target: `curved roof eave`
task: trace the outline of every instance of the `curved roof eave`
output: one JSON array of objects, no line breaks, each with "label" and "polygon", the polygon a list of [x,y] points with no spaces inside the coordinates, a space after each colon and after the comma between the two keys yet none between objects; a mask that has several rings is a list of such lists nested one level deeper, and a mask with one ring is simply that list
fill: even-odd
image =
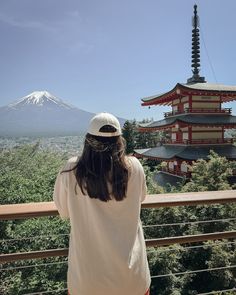
[{"label": "curved roof eave", "polygon": [[178,83],[169,91],[158,95],[148,96],[150,97],[145,97],[141,99],[143,103],[142,102],[142,106],[146,106],[151,105],[160,104],[164,103],[164,99],[167,99],[169,95],[175,94],[179,86],[182,84]]},{"label": "curved roof eave", "polygon": [[210,150],[214,150],[219,156],[224,157],[231,160],[236,160],[236,147],[232,145],[228,145],[226,146],[208,146],[202,147],[198,146],[198,147],[189,146],[184,150],[177,155],[177,159],[178,158],[185,160],[192,160],[203,159],[207,160],[210,153]]},{"label": "curved roof eave", "polygon": [[165,160],[176,159],[178,158],[182,160],[191,160],[189,161],[200,159],[208,159],[208,155],[210,154],[210,150],[214,150],[219,156],[224,157],[231,160],[236,160],[236,147],[232,145],[228,146],[175,146],[161,146],[144,150],[140,150],[138,149],[134,152],[143,157],[155,159],[160,160]]},{"label": "curved roof eave", "polygon": [[149,130],[150,130],[163,127],[167,127],[173,125],[177,120],[177,118],[169,118],[165,119],[157,121],[152,122],[148,124],[141,124],[138,126],[141,131],[146,129]]},{"label": "curved roof eave", "polygon": [[[229,101],[234,100],[236,99],[236,86],[227,85],[219,84],[215,84],[206,82],[204,83],[193,83],[191,84],[177,83],[171,90],[161,94],[142,98],[142,106],[146,106],[158,104],[164,104],[168,102],[168,98],[169,96],[174,94],[178,95],[182,95],[177,93],[178,89],[178,88],[183,90],[192,91],[196,91],[209,92],[217,94],[222,93],[220,94],[230,95],[234,97],[222,97],[225,102]],[[171,101],[170,99],[169,97],[169,101]]]},{"label": "curved roof eave", "polygon": [[145,150],[140,149],[136,149],[135,152],[135,153],[143,157],[155,159],[165,160],[166,159],[171,159],[175,157],[187,147],[183,146],[167,146],[161,145],[159,146]]},{"label": "curved roof eave", "polygon": [[187,124],[195,125],[210,126],[232,126],[232,128],[236,127],[236,116],[230,116],[228,115],[224,116],[222,115],[218,116],[210,115],[212,116],[202,115],[195,115],[183,114],[185,115],[180,115],[173,117],[168,118],[161,120],[152,122],[148,124],[144,125],[139,125],[140,132],[141,131],[150,130],[156,130],[169,127],[180,122]]}]

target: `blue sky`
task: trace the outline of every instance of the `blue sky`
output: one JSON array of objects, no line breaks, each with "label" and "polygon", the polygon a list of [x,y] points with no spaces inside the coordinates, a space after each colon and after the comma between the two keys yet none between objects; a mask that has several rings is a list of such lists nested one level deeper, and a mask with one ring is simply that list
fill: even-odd
[{"label": "blue sky", "polygon": [[[196,0],[88,0],[84,1],[76,0],[43,0],[39,1],[25,0],[9,0],[0,2],[0,32],[1,36],[0,49],[0,107],[7,104],[34,91],[41,90],[46,90],[81,109],[93,112],[107,111],[124,118],[131,119],[135,118],[139,120],[146,118],[162,119],[164,110],[168,112],[169,108],[157,107],[147,108],[142,106],[139,98],[168,91],[178,82],[183,83],[191,76],[191,18],[193,14],[193,5],[198,3],[198,13],[200,17],[201,31],[201,75],[206,77],[208,82],[232,85],[236,85],[236,57],[235,18],[236,0]],[[236,115],[236,102],[223,105],[227,107],[233,107],[233,111]],[[210,64],[209,57],[213,68],[214,75]]]}]

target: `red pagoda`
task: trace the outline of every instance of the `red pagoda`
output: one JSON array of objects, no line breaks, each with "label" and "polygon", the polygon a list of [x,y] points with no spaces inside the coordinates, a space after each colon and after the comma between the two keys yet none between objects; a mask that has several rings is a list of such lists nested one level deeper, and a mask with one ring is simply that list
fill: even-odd
[{"label": "red pagoda", "polygon": [[158,173],[156,181],[161,184],[167,182],[173,184],[180,180],[184,176],[187,178],[191,177],[188,168],[189,164],[198,159],[206,159],[209,154],[210,150],[214,150],[218,155],[223,156],[230,160],[236,160],[236,149],[231,138],[225,138],[225,130],[235,128],[236,126],[236,116],[231,116],[231,109],[227,108],[222,108],[222,103],[236,100],[236,86],[231,86],[209,83],[205,81],[205,78],[199,75],[200,59],[199,24],[199,19],[197,13],[197,5],[194,5],[194,10],[192,36],[192,77],[187,80],[187,83],[177,83],[174,88],[167,92],[160,95],[156,95],[142,99],[142,106],[165,105],[171,106],[172,110],[164,115],[165,118],[162,120],[140,125],[139,131],[148,132],[166,130],[169,134],[169,139],[154,148],[139,150],[135,150],[135,156],[168,162],[165,171]]}]

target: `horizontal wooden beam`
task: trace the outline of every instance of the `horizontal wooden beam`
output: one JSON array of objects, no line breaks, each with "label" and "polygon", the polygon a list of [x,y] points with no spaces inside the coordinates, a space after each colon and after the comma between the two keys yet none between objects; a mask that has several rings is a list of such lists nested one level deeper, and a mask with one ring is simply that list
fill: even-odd
[{"label": "horizontal wooden beam", "polygon": [[[170,194],[164,194],[148,195],[144,202],[142,204],[142,208],[158,208],[162,207],[185,206],[207,205],[212,204],[219,204],[236,202],[236,190],[227,190],[225,191],[219,191],[197,192],[178,193]],[[54,203],[55,202],[37,202],[35,203],[12,204],[10,205],[0,205],[0,220],[9,220],[30,218],[48,216],[53,216],[58,215],[58,212]]]},{"label": "horizontal wooden beam", "polygon": [[146,240],[146,245],[147,247],[160,246],[169,246],[173,244],[183,244],[199,242],[203,242],[211,240],[218,240],[225,239],[236,238],[236,231],[229,231],[225,232],[220,232],[203,234],[195,235],[180,236],[163,238],[157,239],[150,239]]},{"label": "horizontal wooden beam", "polygon": [[190,206],[203,205],[218,204],[231,203],[236,202],[236,190],[226,190],[224,191],[217,191],[197,192],[193,192],[165,194],[149,195],[142,204],[142,208],[158,208],[162,207],[185,206]]},{"label": "horizontal wooden beam", "polygon": [[[211,240],[218,240],[225,239],[236,238],[236,231],[230,231],[226,232],[220,232],[203,234],[195,235],[180,236],[163,238],[157,239],[150,239],[146,240],[146,247],[163,246],[169,246],[175,244],[183,244],[199,242],[203,242]],[[28,252],[16,253],[4,254],[0,255],[0,264],[23,260],[35,259],[64,256],[68,256],[68,248],[62,249],[56,249],[36,251]]]},{"label": "horizontal wooden beam", "polygon": [[68,256],[68,248],[64,248],[60,249],[42,250],[38,251],[22,252],[18,253],[2,254],[0,256],[0,264],[12,262],[22,260],[39,259],[44,258],[55,257],[64,256]]},{"label": "horizontal wooden beam", "polygon": [[54,216],[59,214],[56,207],[54,202],[37,202],[33,203],[26,203],[18,204],[4,205],[0,205],[0,220],[8,220],[21,219],[38,217],[49,216]]}]

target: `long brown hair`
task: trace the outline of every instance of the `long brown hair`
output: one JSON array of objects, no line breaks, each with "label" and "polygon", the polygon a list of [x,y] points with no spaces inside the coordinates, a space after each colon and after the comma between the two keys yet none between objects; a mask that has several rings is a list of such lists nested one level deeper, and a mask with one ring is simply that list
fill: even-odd
[{"label": "long brown hair", "polygon": [[84,146],[82,154],[73,170],[75,170],[75,174],[77,182],[83,194],[87,195],[91,198],[101,199],[99,200],[106,202],[114,198],[115,200],[120,201],[126,197],[128,178],[128,168],[125,159],[125,141],[122,136],[106,137],[95,136],[87,133],[85,139]]}]

